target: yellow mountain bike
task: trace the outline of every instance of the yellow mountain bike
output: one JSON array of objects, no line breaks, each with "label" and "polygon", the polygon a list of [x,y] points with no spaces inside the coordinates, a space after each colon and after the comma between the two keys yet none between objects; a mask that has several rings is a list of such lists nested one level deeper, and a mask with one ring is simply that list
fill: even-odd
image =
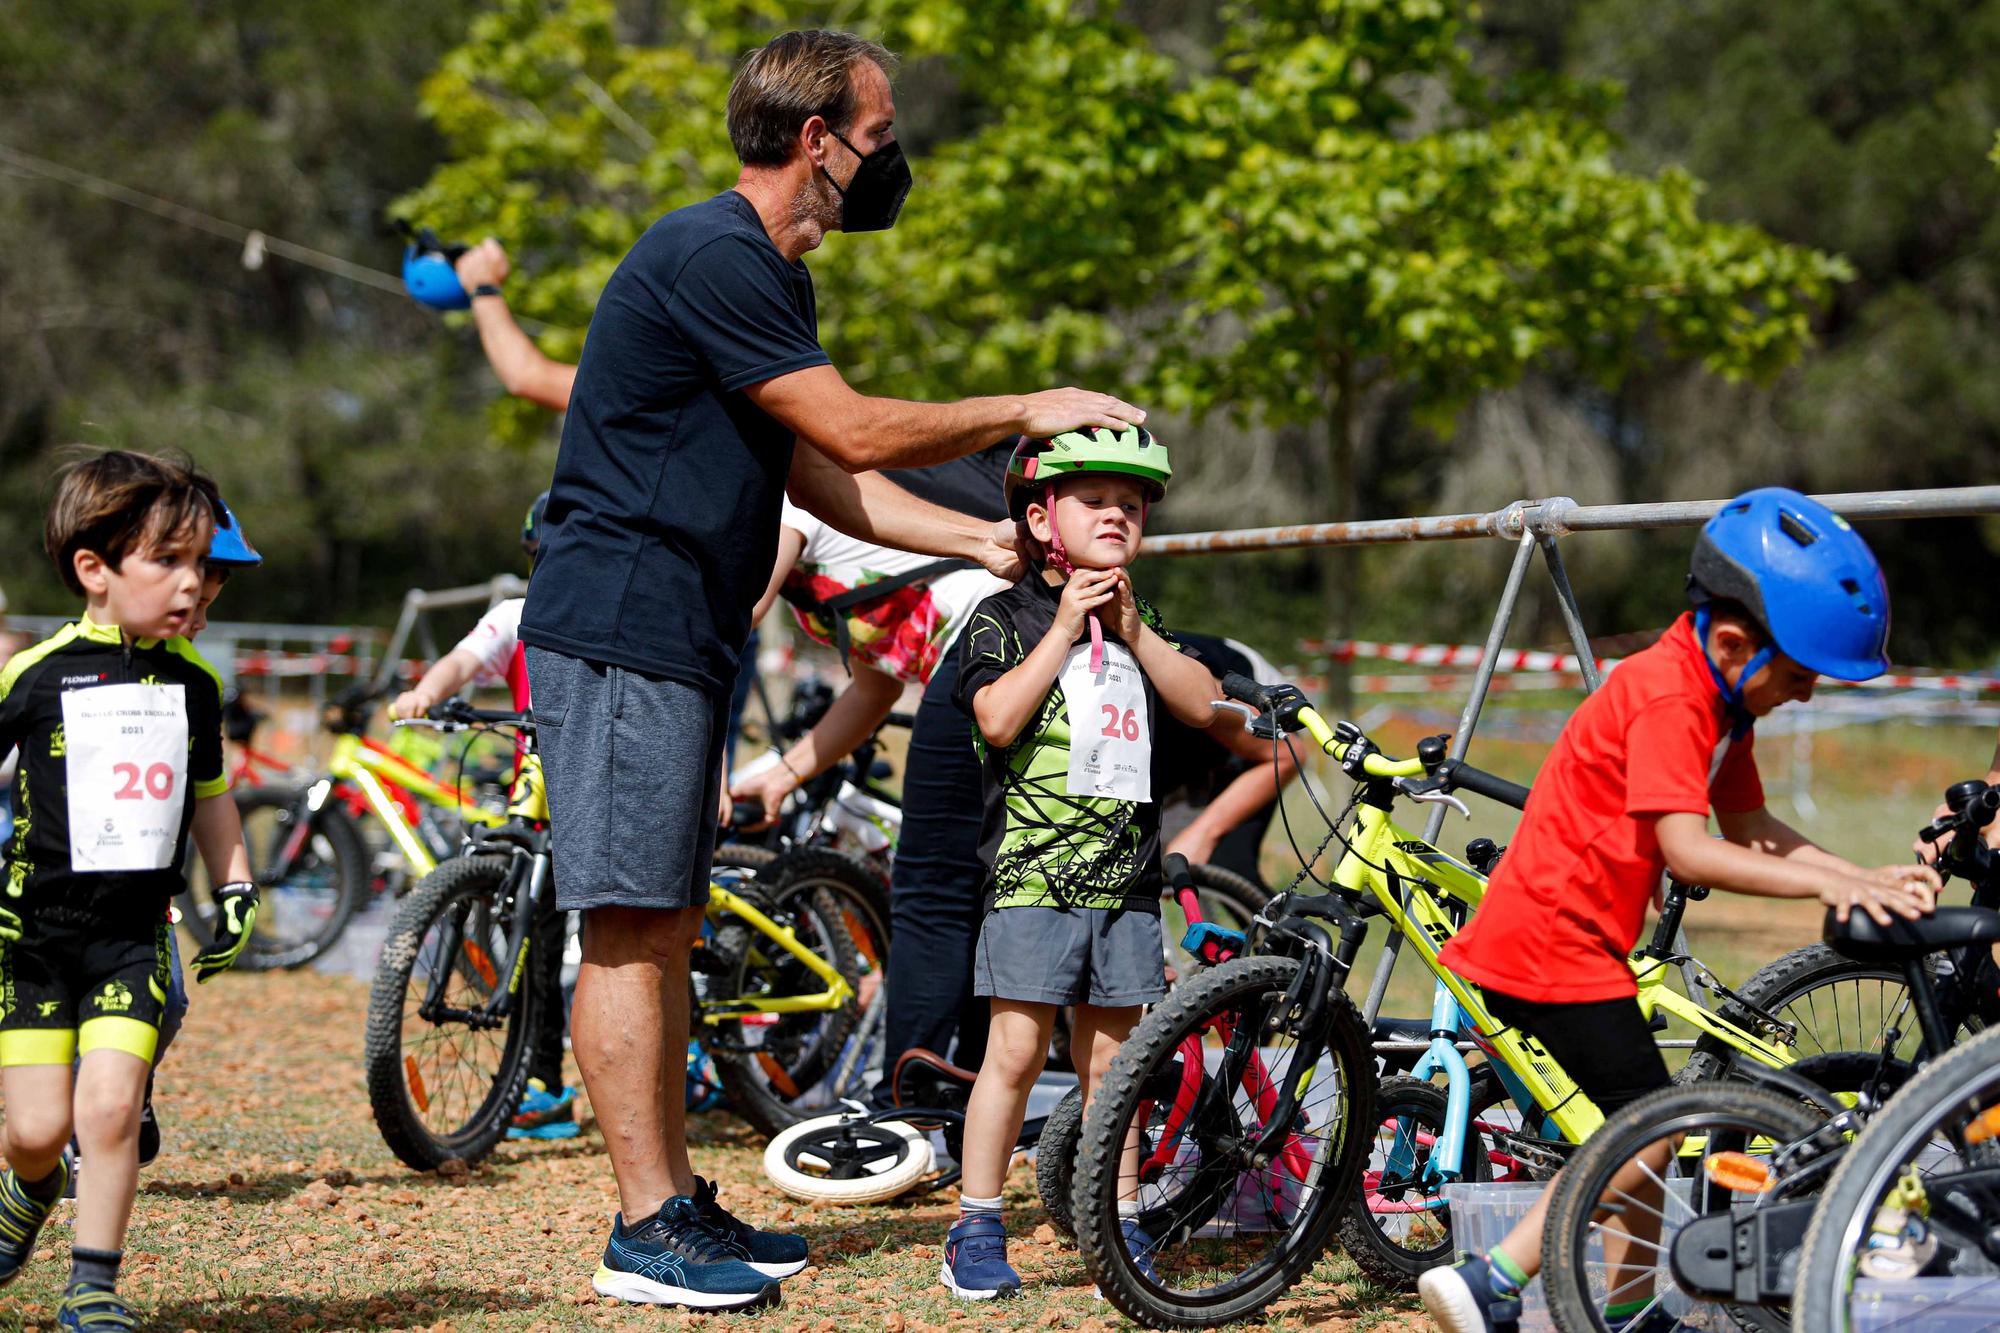
[{"label": "yellow mountain bike", "polygon": [[[1272,1301],[1314,1265],[1356,1200],[1384,1112],[1405,1122],[1409,1107],[1377,1110],[1377,1073],[1369,1032],[1343,989],[1371,917],[1383,916],[1434,974],[1451,1007],[1432,1024],[1438,1068],[1453,1086],[1442,1121],[1424,1127],[1423,1150],[1394,1165],[1419,1200],[1436,1201],[1442,1181],[1458,1178],[1461,1160],[1441,1172],[1435,1146],[1454,1136],[1468,1159],[1484,1164],[1489,1145],[1533,1175],[1547,1175],[1604,1120],[1567,1073],[1531,1038],[1492,1019],[1478,988],[1438,965],[1438,954],[1484,895],[1485,876],[1394,823],[1397,800],[1465,806],[1454,793],[1463,790],[1519,808],[1527,789],[1446,757],[1446,737],[1427,739],[1413,759],[1392,759],[1350,723],[1330,727],[1297,690],[1229,676],[1222,687],[1273,738],[1303,730],[1356,781],[1351,820],[1328,816],[1325,847],[1338,838],[1344,849],[1323,895],[1295,892],[1309,869],[1259,915],[1245,954],[1182,982],[1125,1042],[1086,1119],[1073,1199],[1080,1253],[1099,1288],[1129,1317],[1156,1327],[1208,1326],[1246,1317]],[[1743,1003],[1702,967],[1671,948],[1684,898],[1675,894],[1667,927],[1631,959],[1644,1013],[1681,1020],[1710,1042],[1773,1068],[1796,1059],[1794,1028]],[[1485,1137],[1467,1128],[1466,1065],[1456,1046],[1461,1033],[1476,1041],[1519,1111],[1519,1123]],[[1665,984],[1681,964],[1747,1021],[1735,1023]],[[1191,1042],[1203,1050],[1202,1068],[1192,1067]]]},{"label": "yellow mountain bike", "polygon": [[[531,1051],[545,1024],[563,1023],[561,976],[566,914],[555,906],[547,804],[539,760],[530,749],[523,757],[505,818],[469,831],[467,853],[444,862],[403,900],[389,931],[371,990],[366,1046],[370,1103],[384,1140],[401,1161],[418,1169],[433,1169],[449,1158],[472,1162],[489,1152],[505,1132],[528,1078]],[[811,1086],[833,1066],[854,1023],[854,984],[860,967],[838,903],[824,892],[773,897],[760,882],[776,863],[761,849],[750,849],[744,865],[719,849],[702,942],[695,953],[691,1004],[703,1046],[714,1056],[725,1094],[746,1099],[771,1086]],[[442,729],[499,728],[532,739],[531,714],[478,710],[455,698],[432,710],[429,723]]]}]

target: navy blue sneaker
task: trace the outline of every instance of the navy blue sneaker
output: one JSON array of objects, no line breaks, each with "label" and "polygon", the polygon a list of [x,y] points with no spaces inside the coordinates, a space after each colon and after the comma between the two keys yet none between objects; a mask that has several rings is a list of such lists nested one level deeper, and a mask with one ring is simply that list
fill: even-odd
[{"label": "navy blue sneaker", "polygon": [[1006,1235],[1004,1225],[997,1216],[976,1215],[959,1222],[948,1231],[940,1273],[941,1283],[960,1299],[983,1300],[1018,1295],[1021,1285],[1019,1276],[1006,1261]]},{"label": "navy blue sneaker", "polygon": [[[1142,1229],[1135,1218],[1128,1217],[1121,1219],[1121,1231],[1127,1252],[1134,1267],[1142,1278],[1156,1285],[1161,1284],[1153,1262],[1153,1255],[1158,1247],[1157,1242]],[[1094,1296],[1100,1300],[1104,1299],[1102,1288],[1094,1288]]]},{"label": "navy blue sneaker", "polygon": [[1665,1308],[1664,1304],[1656,1304],[1640,1315],[1622,1324],[1606,1319],[1615,1333],[1684,1333],[1686,1326]]},{"label": "navy blue sneaker", "polygon": [[1489,1265],[1484,1257],[1469,1257],[1454,1266],[1429,1269],[1419,1277],[1418,1291],[1427,1313],[1443,1333],[1516,1333],[1522,1304],[1518,1298],[1499,1298],[1492,1293]]},{"label": "navy blue sneaker", "polygon": [[656,1215],[628,1230],[618,1216],[592,1284],[598,1293],[634,1303],[680,1304],[695,1309],[739,1309],[778,1305],[780,1298],[778,1282],[738,1259],[702,1219],[693,1199],[678,1195],[667,1200]]},{"label": "navy blue sneaker", "polygon": [[58,1307],[57,1326],[64,1330],[73,1330],[79,1333],[121,1333],[139,1328],[139,1321],[115,1292],[94,1286],[80,1285],[66,1291]]},{"label": "navy blue sneaker", "polygon": [[768,1277],[782,1279],[802,1271],[808,1264],[808,1244],[803,1238],[782,1233],[762,1231],[740,1220],[719,1205],[716,1185],[697,1176],[693,1198],[702,1220],[734,1256]]},{"label": "navy blue sneaker", "polygon": [[23,1187],[16,1172],[10,1168],[0,1174],[0,1286],[13,1281],[31,1257],[40,1231],[56,1204],[71,1186],[74,1174],[70,1159],[66,1152],[59,1165],[62,1187],[46,1202],[31,1197]]}]

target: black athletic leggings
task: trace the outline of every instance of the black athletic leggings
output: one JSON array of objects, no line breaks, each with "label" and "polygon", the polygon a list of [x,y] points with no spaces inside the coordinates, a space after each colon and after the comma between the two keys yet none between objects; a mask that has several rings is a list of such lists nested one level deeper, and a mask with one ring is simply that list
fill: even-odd
[{"label": "black athletic leggings", "polygon": [[1554,1003],[1527,1001],[1486,990],[1483,995],[1490,1015],[1529,1036],[1542,1046],[1606,1117],[1650,1092],[1669,1085],[1671,1080],[1655,1038],[1634,998],[1581,1003]]}]

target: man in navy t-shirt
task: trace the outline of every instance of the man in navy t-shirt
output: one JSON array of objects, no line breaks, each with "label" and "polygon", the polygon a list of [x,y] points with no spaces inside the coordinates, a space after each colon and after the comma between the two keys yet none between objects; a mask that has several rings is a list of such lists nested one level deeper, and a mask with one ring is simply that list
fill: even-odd
[{"label": "man in navy t-shirt", "polygon": [[938,405],[870,397],[852,391],[819,345],[812,284],[800,258],[832,230],[879,230],[893,223],[911,181],[892,130],[891,58],[880,46],[842,33],[787,33],[747,58],[728,96],[728,127],[743,168],[735,189],[661,218],[622,261],[598,303],[578,370],[521,627],[551,804],[559,905],[584,912],[583,959],[571,1016],[572,1044],[616,1173],[622,1207],[594,1280],[597,1291],[629,1300],[732,1309],[776,1300],[776,1280],[806,1267],[804,1241],[753,1229],[727,1213],[687,1159],[683,1105],[689,953],[699,934],[717,814],[726,705],[752,608],[772,569],[783,494],[838,529],[873,542],[1017,573],[1010,527],[939,508],[874,474],[874,468],[932,466],[1011,436],[1141,422],[1146,414],[1117,398],[1072,388]]}]

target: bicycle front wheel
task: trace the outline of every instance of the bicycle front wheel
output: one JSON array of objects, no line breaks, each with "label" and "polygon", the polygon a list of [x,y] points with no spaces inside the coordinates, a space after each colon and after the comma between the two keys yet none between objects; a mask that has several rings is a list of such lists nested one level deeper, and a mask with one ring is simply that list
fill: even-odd
[{"label": "bicycle front wheel", "polygon": [[2000,1248],[1994,1230],[2000,1217],[2000,1032],[1990,1031],[1956,1048],[1921,1071],[1867,1123],[1828,1181],[1808,1228],[1799,1266],[1792,1328],[1824,1333],[1893,1328],[1990,1328],[2000,1321]]},{"label": "bicycle front wheel", "polygon": [[384,1140],[399,1159],[417,1170],[433,1170],[449,1159],[474,1162],[487,1154],[504,1134],[526,1083],[535,1025],[548,1002],[529,959],[508,970],[515,953],[511,927],[514,895],[528,890],[529,857],[516,855],[474,855],[449,861],[419,883],[398,907],[371,989],[366,1046],[367,1081],[371,1106]]},{"label": "bicycle front wheel", "polygon": [[1746,1157],[1768,1159],[1777,1148],[1812,1134],[1823,1119],[1802,1103],[1763,1089],[1731,1082],[1663,1088],[1618,1111],[1593,1133],[1555,1180],[1544,1234],[1542,1276],[1551,1314],[1561,1333],[1607,1333],[1607,1305],[1636,1311],[1630,1326],[1641,1327],[1660,1310],[1679,1328],[1777,1330],[1787,1325],[1783,1311],[1714,1302],[1681,1290],[1671,1266],[1676,1237],[1685,1225],[1717,1214],[1742,1215],[1763,1197],[1752,1189],[1733,1193],[1731,1163],[1754,1173]]},{"label": "bicycle front wheel", "polygon": [[[1375,1069],[1365,1026],[1344,991],[1332,990],[1317,1031],[1301,1031],[1287,1011],[1287,993],[1302,965],[1285,957],[1249,957],[1204,971],[1177,987],[1126,1040],[1086,1116],[1072,1199],[1079,1248],[1090,1276],[1116,1308],[1149,1327],[1206,1328],[1250,1316],[1275,1300],[1317,1263],[1360,1176],[1372,1139]],[[1280,1110],[1288,1092],[1297,1096],[1290,1113]]]}]

